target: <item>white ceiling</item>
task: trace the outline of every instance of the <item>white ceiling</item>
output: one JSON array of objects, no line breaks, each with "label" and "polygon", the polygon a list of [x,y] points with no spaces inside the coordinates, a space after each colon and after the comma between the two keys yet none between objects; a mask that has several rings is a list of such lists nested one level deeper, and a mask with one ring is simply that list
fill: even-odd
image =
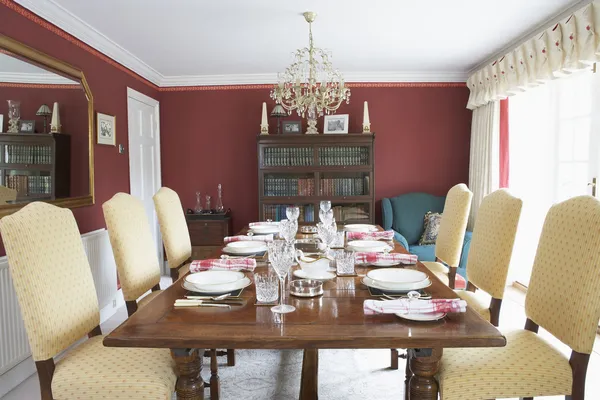
[{"label": "white ceiling", "polygon": [[16,0],[21,4],[149,79],[160,85],[235,83],[265,83],[273,81],[277,73],[290,64],[292,51],[308,44],[308,25],[300,14],[305,11],[316,11],[318,16],[313,26],[315,45],[332,51],[334,65],[342,71],[349,81],[431,80],[464,81],[467,73],[514,41],[528,35],[569,7],[590,1],[558,0],[505,0],[501,2],[489,0],[371,0],[367,2],[359,0],[217,0],[111,0],[93,1],[71,0]]}]

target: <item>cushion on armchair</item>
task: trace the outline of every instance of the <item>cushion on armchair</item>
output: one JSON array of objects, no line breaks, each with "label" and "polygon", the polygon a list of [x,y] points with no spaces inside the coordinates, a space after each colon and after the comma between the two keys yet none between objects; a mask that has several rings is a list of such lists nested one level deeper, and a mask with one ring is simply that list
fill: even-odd
[{"label": "cushion on armchair", "polygon": [[435,244],[437,238],[442,217],[442,213],[434,213],[430,211],[425,214],[424,221],[424,230],[422,235],[418,243],[420,245],[426,245]]}]

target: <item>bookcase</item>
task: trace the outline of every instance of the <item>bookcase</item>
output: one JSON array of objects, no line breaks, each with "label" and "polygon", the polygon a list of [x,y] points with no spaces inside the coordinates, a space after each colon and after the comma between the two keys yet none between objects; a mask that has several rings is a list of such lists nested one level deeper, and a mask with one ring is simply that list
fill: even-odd
[{"label": "bookcase", "polygon": [[70,136],[65,134],[34,134],[20,133],[16,134],[2,133],[0,137],[0,184],[17,191],[16,202],[53,199],[66,197],[70,197]]},{"label": "bookcase", "polygon": [[371,133],[359,134],[327,135],[298,135],[292,134],[270,135],[257,135],[258,161],[259,219],[278,221],[285,218],[285,208],[290,205],[300,206],[300,223],[313,223],[318,221],[319,204],[321,200],[331,200],[336,221],[343,224],[350,223],[374,223],[374,144],[375,134]]}]

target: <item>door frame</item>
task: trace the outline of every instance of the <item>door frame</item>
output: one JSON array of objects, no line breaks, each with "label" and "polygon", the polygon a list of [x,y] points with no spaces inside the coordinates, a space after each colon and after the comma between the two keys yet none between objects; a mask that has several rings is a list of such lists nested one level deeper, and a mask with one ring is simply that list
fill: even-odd
[{"label": "door frame", "polygon": [[[155,155],[156,159],[154,175],[156,187],[159,188],[162,186],[161,163],[160,138],[160,102],[155,99],[137,91],[127,86],[127,114],[129,118],[130,100],[131,99],[138,101],[150,106],[154,108],[155,132]],[[129,129],[129,120],[127,129],[128,143],[129,178],[130,187],[129,191],[132,192],[131,167],[131,160],[129,156],[129,152],[132,147],[131,142],[131,135]],[[164,250],[161,244],[158,249],[159,263],[161,267],[161,273],[168,275],[168,271],[165,269],[164,254]],[[157,220],[156,232],[158,233],[158,241],[162,244],[162,238],[160,232],[160,227]]]}]

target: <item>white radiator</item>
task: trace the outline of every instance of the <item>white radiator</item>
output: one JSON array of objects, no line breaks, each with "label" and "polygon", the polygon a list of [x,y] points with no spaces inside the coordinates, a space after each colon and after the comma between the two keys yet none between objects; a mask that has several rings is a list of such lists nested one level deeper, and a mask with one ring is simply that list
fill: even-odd
[{"label": "white radiator", "polygon": [[[29,359],[26,363],[22,362],[30,357],[30,352],[27,337],[9,271],[7,257],[0,257],[0,397],[29,376],[32,372],[33,363]],[[81,235],[82,240],[90,265],[97,293],[101,315],[101,323],[113,315],[117,308],[123,304],[122,295],[117,289],[117,276],[115,263],[107,232],[104,228]],[[13,368],[21,363],[30,364],[26,368],[22,365],[18,366],[27,373],[15,373],[20,368]]]}]

